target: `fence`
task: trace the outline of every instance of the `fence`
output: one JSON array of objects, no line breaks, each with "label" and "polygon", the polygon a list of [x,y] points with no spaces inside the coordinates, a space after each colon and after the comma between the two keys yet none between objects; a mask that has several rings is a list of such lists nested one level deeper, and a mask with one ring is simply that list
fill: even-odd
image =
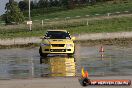
[{"label": "fence", "polygon": [[[105,14],[99,14],[97,13],[97,14],[89,15],[89,14],[87,14],[83,16],[79,16],[78,14],[77,16],[73,17],[68,16],[68,17],[64,17],[64,18],[52,18],[52,19],[33,20],[34,22],[41,22],[41,23],[44,23],[44,22],[52,22],[52,21],[72,20],[72,19],[80,19],[80,18],[93,18],[93,17],[99,17],[99,16],[108,16],[109,17],[109,16],[114,16],[115,15],[116,16],[116,15],[121,15],[121,14],[131,14],[132,13],[132,11],[123,11],[123,12],[119,12],[118,10],[117,12],[111,13],[110,12]],[[37,16],[36,17],[37,17]],[[42,21],[42,22],[41,21]]]}]

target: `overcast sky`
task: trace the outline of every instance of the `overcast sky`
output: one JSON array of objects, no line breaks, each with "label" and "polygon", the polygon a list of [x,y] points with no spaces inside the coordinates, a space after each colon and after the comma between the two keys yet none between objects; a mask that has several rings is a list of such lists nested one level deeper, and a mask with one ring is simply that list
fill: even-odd
[{"label": "overcast sky", "polygon": [[9,1],[7,0],[0,0],[0,15],[2,15],[5,11],[4,12],[5,6],[5,4]]}]

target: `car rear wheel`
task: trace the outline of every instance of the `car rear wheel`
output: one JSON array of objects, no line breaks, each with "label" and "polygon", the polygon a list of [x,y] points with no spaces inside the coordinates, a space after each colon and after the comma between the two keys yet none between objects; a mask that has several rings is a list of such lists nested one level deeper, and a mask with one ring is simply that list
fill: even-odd
[{"label": "car rear wheel", "polygon": [[42,50],[41,46],[39,49],[39,53],[41,57],[47,57],[48,54],[47,53],[43,53]]}]

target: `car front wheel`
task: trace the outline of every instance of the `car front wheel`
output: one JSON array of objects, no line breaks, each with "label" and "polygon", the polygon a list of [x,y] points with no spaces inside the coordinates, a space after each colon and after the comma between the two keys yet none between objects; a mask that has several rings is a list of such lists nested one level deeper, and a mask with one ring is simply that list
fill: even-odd
[{"label": "car front wheel", "polygon": [[39,53],[41,57],[47,57],[48,54],[42,52],[42,48],[40,46],[39,51]]}]

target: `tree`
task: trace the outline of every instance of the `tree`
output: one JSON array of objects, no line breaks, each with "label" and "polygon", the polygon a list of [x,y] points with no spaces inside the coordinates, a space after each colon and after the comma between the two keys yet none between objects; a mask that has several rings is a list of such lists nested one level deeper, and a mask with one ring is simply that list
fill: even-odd
[{"label": "tree", "polygon": [[3,17],[3,21],[4,20],[6,24],[12,24],[13,23],[18,24],[24,21],[24,16],[22,12],[21,13],[19,6],[18,8],[18,3],[13,0],[8,0],[10,1],[6,4],[5,9],[6,11]]},{"label": "tree", "polygon": [[33,1],[31,1],[30,5],[32,10],[33,9],[35,8],[35,5]]},{"label": "tree", "polygon": [[61,1],[62,5],[62,6],[66,7],[64,6],[68,7],[68,0],[63,0]]},{"label": "tree", "polygon": [[49,5],[48,0],[39,0],[38,5],[39,8],[46,8],[44,7],[48,8],[48,3]]},{"label": "tree", "polygon": [[55,0],[54,2],[55,6],[60,6],[60,4],[58,0]]},{"label": "tree", "polygon": [[67,8],[69,9],[73,9],[75,6],[75,4],[73,0],[62,0],[62,5]]},{"label": "tree", "polygon": [[[18,5],[19,5],[20,10],[23,11],[28,10],[29,6],[29,2],[26,0],[22,1],[20,1]],[[36,7],[36,1],[35,4],[32,0],[30,3],[31,9],[37,8]]]},{"label": "tree", "polygon": [[51,5],[48,6],[53,7],[54,5],[54,1],[53,0],[49,0],[49,4]]},{"label": "tree", "polygon": [[22,10],[20,11],[23,11],[28,9],[28,3],[27,3],[24,1],[20,1],[18,5],[20,6],[18,7]]}]

